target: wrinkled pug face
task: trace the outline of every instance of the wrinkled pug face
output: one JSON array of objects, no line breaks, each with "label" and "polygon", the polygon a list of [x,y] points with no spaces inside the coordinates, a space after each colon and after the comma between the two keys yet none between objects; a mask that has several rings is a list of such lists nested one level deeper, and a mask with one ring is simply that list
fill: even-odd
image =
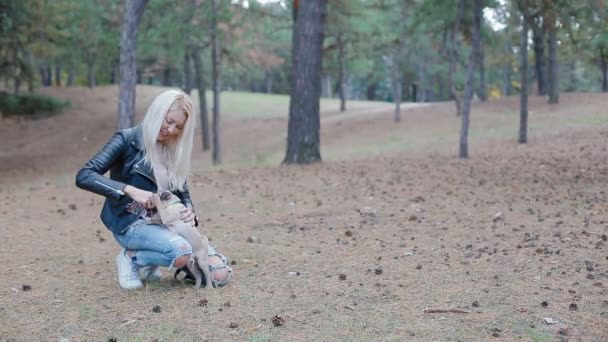
[{"label": "wrinkled pug face", "polygon": [[163,191],[162,191],[159,196],[162,201],[167,201],[171,199],[171,198],[175,196],[169,191],[165,191],[167,190]]}]

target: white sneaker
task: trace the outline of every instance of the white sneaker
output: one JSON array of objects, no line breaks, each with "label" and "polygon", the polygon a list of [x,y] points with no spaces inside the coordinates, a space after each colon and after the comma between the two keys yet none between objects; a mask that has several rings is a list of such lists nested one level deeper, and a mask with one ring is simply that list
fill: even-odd
[{"label": "white sneaker", "polygon": [[159,266],[147,266],[143,268],[143,278],[147,281],[160,281],[161,277],[161,273],[160,268]]},{"label": "white sneaker", "polygon": [[116,258],[117,267],[118,271],[118,278],[120,287],[124,289],[131,290],[138,289],[144,286],[143,285],[139,277],[139,270],[138,266],[133,263],[131,258],[126,254],[126,250],[122,249],[119,253]]}]

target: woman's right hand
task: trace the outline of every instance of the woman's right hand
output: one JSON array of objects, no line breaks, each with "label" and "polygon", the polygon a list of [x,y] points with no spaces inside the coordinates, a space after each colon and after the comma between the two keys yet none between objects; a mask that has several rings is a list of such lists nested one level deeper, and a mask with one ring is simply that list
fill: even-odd
[{"label": "woman's right hand", "polygon": [[153,193],[149,191],[144,190],[134,187],[128,184],[123,191],[131,198],[136,202],[142,205],[147,209],[151,209],[155,207],[152,197]]}]

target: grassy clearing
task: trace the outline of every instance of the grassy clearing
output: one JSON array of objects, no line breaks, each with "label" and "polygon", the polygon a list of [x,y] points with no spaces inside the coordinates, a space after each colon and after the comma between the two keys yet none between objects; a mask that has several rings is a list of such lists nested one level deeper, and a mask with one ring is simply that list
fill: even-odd
[{"label": "grassy clearing", "polygon": [[[226,91],[221,93],[221,111],[224,118],[245,120],[250,119],[264,119],[287,118],[289,107],[289,96],[285,95],[243,92],[230,92]],[[320,102],[320,111],[323,113],[339,111],[340,101],[334,98],[322,98]],[[369,101],[358,101],[350,100],[346,102],[349,109],[356,110],[376,107],[380,104],[386,104],[385,102]],[[209,107],[211,106],[212,93],[208,92],[206,96]],[[198,93],[195,89],[191,96],[198,102]]]}]

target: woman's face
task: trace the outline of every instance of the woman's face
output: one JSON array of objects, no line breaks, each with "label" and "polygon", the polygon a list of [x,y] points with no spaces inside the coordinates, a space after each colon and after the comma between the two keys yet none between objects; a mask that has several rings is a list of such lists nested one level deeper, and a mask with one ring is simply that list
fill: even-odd
[{"label": "woman's face", "polygon": [[161,143],[167,142],[179,137],[183,129],[187,119],[187,117],[183,110],[180,109],[176,110],[170,110],[166,113],[158,136],[157,141]]}]

